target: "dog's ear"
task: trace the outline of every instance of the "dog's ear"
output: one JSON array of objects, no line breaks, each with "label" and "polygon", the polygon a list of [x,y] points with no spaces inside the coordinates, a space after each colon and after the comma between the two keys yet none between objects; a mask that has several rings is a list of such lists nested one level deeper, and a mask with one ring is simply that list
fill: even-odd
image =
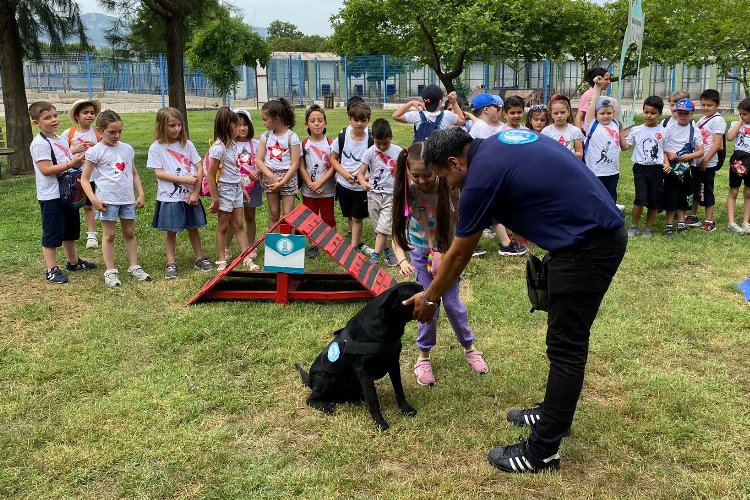
[{"label": "dog's ear", "polygon": [[403,301],[408,299],[423,290],[422,286],[417,283],[410,282],[408,283],[401,283],[390,289],[386,293],[388,294],[383,303],[382,307],[388,319],[398,319],[402,321],[410,321],[413,310],[413,306],[404,306]]}]

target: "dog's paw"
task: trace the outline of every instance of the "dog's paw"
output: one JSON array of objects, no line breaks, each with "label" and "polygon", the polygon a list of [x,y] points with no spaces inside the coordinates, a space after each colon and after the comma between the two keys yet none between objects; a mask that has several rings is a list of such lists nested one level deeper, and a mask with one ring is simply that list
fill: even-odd
[{"label": "dog's paw", "polygon": [[379,432],[383,432],[387,431],[390,427],[390,426],[385,420],[381,420],[379,421],[375,421],[375,424],[376,428]]},{"label": "dog's paw", "polygon": [[334,414],[336,409],[336,405],[332,403],[326,403],[322,405],[321,410],[322,411],[327,415],[332,415]]},{"label": "dog's paw", "polygon": [[413,417],[417,415],[417,411],[409,404],[405,402],[401,404],[400,403],[399,407],[402,414],[409,417]]}]

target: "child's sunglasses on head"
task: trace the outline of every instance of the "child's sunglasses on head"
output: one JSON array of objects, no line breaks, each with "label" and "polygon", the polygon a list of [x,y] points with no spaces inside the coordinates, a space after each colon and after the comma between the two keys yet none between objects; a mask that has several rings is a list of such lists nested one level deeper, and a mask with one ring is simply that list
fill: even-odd
[{"label": "child's sunglasses on head", "polygon": [[547,110],[547,106],[543,104],[533,104],[530,109],[533,111],[542,111]]}]

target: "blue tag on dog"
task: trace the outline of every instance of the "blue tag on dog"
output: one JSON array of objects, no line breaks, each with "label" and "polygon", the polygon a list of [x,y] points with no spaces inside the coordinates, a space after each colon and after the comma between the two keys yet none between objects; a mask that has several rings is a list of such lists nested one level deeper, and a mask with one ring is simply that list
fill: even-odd
[{"label": "blue tag on dog", "polygon": [[335,362],[339,359],[340,355],[340,348],[338,342],[334,341],[328,346],[327,353],[327,359],[331,362]]}]

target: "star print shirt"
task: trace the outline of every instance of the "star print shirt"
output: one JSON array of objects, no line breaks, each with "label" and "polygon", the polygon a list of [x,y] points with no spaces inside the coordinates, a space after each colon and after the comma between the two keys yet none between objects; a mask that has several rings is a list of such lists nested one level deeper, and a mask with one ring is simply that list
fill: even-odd
[{"label": "star print shirt", "polygon": [[582,131],[573,125],[574,124],[567,123],[565,129],[561,130],[557,129],[554,124],[546,126],[541,132],[541,134],[550,137],[569,149],[573,154],[575,151],[575,141],[578,140],[584,141],[584,137]]},{"label": "star print shirt", "polygon": [[[60,198],[59,185],[56,175],[43,175],[36,164],[40,161],[49,161],[53,164],[63,164],[72,159],[73,156],[66,141],[59,137],[54,137],[48,138],[49,142],[38,133],[29,146],[33,162],[35,174],[37,198],[40,202]],[[52,160],[52,150],[54,150],[54,155],[56,161]]]},{"label": "star print shirt", "polygon": [[[181,176],[197,175],[197,165],[201,160],[193,143],[188,140],[184,147],[178,142],[170,144],[155,142],[150,146],[148,153],[147,168],[152,169],[160,169],[169,174]],[[187,202],[195,186],[157,179],[157,201],[164,202]]]},{"label": "star print shirt", "polygon": [[[237,145],[233,141],[228,148],[223,142],[217,140],[210,148],[208,154],[209,158],[217,159],[223,167],[219,170],[219,182],[230,184],[239,184],[241,179],[240,169],[237,165]],[[206,172],[208,172],[208,165],[205,165]]]},{"label": "star print shirt", "polygon": [[633,127],[625,139],[628,145],[633,146],[632,158],[632,162],[644,165],[662,165],[664,149],[663,144],[665,132],[663,127],[659,124],[653,127],[649,127],[645,125],[640,125]]},{"label": "star print shirt", "polygon": [[[734,144],[735,150],[743,151],[750,154],[750,124],[742,123],[739,128],[738,132],[734,140]],[[734,127],[738,122],[737,121],[733,121],[730,126],[730,129]]]},{"label": "star print shirt", "polygon": [[362,163],[368,166],[367,174],[370,177],[368,181],[372,188],[371,193],[392,194],[393,192],[394,178],[397,158],[403,149],[399,146],[392,144],[386,152],[381,151],[374,145],[369,148],[362,157]]},{"label": "star print shirt", "polygon": [[291,149],[293,146],[302,144],[299,138],[292,130],[288,130],[283,134],[278,136],[271,131],[267,131],[262,134],[260,138],[260,142],[266,145],[265,165],[272,171],[277,172],[284,172],[288,171],[292,164]]},{"label": "star print shirt", "polygon": [[[619,173],[620,138],[618,125],[614,121],[608,125],[598,124],[591,137],[588,148],[585,155],[585,162],[589,169],[598,177],[611,176]],[[594,121],[587,125],[586,130],[587,134],[589,134]]]},{"label": "star print shirt", "polygon": [[[311,178],[313,182],[324,176],[332,167],[330,159],[331,146],[326,138],[318,142],[314,142],[308,138],[303,144],[301,150],[301,154],[304,158],[302,167],[304,167]],[[322,185],[323,193],[314,193],[310,191],[306,184],[302,186],[302,192],[303,196],[311,198],[327,198],[335,195],[335,178],[332,177]]]},{"label": "star print shirt", "polygon": [[355,177],[354,183],[350,183],[340,175],[342,174],[336,173],[336,182],[346,188],[352,191],[364,191],[356,179],[363,157],[368,148],[368,138],[370,131],[365,129],[365,136],[359,141],[354,140],[351,136],[352,128],[348,125],[345,132],[345,140],[343,146],[343,152],[339,151],[339,147],[338,140],[333,140],[331,152],[337,154],[341,165],[346,171]]},{"label": "star print shirt", "polygon": [[120,141],[114,146],[109,146],[103,142],[99,142],[85,153],[85,160],[93,163],[96,176],[96,195],[99,200],[114,205],[120,205],[133,204],[135,201],[133,179],[134,161],[134,151],[131,146]]}]

